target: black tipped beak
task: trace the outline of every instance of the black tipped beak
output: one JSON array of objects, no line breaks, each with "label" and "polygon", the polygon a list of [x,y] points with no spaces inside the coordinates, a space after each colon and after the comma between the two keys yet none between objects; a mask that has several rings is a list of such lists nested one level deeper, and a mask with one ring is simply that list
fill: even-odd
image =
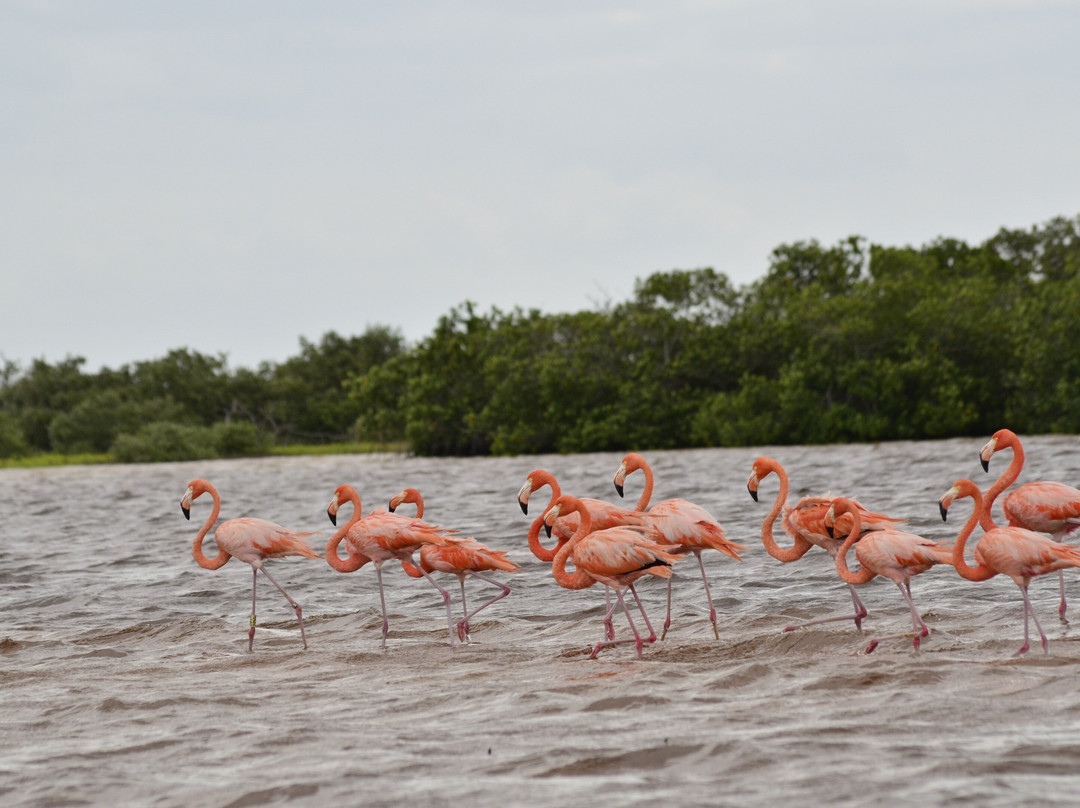
[{"label": "black tipped beak", "polygon": [[328,508],[327,513],[328,517],[333,525],[336,526],[337,522],[336,521],[336,514],[332,512]]},{"label": "black tipped beak", "polygon": [[947,521],[947,507],[941,502],[939,502],[939,510],[943,521]]},{"label": "black tipped beak", "polygon": [[624,489],[622,485],[616,483],[615,486],[617,492],[620,497],[624,497]]},{"label": "black tipped beak", "polygon": [[980,462],[984,471],[985,472],[989,472],[989,461],[985,460],[980,457]]},{"label": "black tipped beak", "polygon": [[519,505],[523,514],[528,515],[528,502],[518,499]]},{"label": "black tipped beak", "polygon": [[544,525],[547,537],[550,538],[552,533],[552,526],[547,524]]},{"label": "black tipped beak", "polygon": [[830,538],[835,538],[835,530],[834,526],[826,525],[825,528],[827,533]]},{"label": "black tipped beak", "polygon": [[388,510],[391,512],[395,512],[395,508],[393,504],[393,503],[392,499],[388,505]]},{"label": "black tipped beak", "polygon": [[190,520],[190,510],[181,503],[181,509],[185,519]]},{"label": "black tipped beak", "polygon": [[758,502],[758,493],[756,489],[752,489],[748,484],[747,488],[748,492],[755,502]]}]

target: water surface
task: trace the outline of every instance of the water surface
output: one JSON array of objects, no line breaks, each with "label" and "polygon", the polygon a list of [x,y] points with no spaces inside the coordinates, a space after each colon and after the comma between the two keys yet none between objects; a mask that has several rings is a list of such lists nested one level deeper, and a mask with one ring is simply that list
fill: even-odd
[{"label": "water surface", "polygon": [[[959,476],[990,484],[976,457],[984,439],[933,442],[646,453],[657,474],[655,498],[689,498],[708,508],[746,549],[742,564],[712,552],[705,556],[721,631],[714,640],[694,559],[676,568],[674,627],[638,661],[630,645],[587,656],[599,636],[603,591],[563,591],[524,545],[531,516],[546,503],[546,489],[536,494],[529,518],[519,511],[515,496],[529,470],[547,467],[570,493],[613,500],[618,454],[481,459],[430,459],[366,455],[0,471],[0,797],[5,805],[471,805],[731,805],[913,803],[932,805],[1074,805],[1080,794],[1080,647],[1075,630],[1056,620],[1057,577],[1036,580],[1031,591],[1052,645],[1014,660],[1023,632],[1020,592],[1007,578],[966,583],[949,568],[936,568],[914,580],[913,595],[932,631],[917,655],[912,649],[907,608],[893,584],[880,579],[860,588],[870,613],[861,635],[847,622],[784,634],[790,622],[842,611],[851,604],[826,554],[816,549],[797,563],[783,565],[764,553],[760,525],[778,488],[771,476],[754,504],[744,486],[757,454],[779,458],[792,477],[792,497],[829,492],[857,497],[872,509],[910,518],[909,530],[951,541],[969,511],[965,500],[943,525],[936,500]],[[255,651],[246,652],[252,570],[235,559],[212,573],[191,559],[191,539],[211,508],[204,496],[186,523],[177,504],[189,480],[199,475],[213,481],[223,495],[223,518],[259,516],[329,537],[326,505],[338,483],[356,484],[369,511],[409,484],[425,492],[428,518],[506,551],[524,570],[504,577],[515,591],[474,620],[471,644],[450,648],[441,601],[429,585],[385,566],[391,629],[386,651],[379,646],[380,611],[373,569],[340,575],[321,561],[293,558],[271,562],[271,571],[304,607],[310,648],[302,651],[294,614],[277,591],[261,580]],[[1080,441],[1070,437],[1028,437],[1024,480],[1080,481]],[[655,624],[663,620],[665,585],[649,580],[640,589]],[[1080,588],[1072,580],[1073,621],[1080,621]],[[876,653],[861,653],[870,635],[884,638]],[[626,484],[631,503],[641,488],[641,474]],[[993,458],[992,473],[1005,469],[1008,452]],[[488,591],[474,580],[470,598]]]}]

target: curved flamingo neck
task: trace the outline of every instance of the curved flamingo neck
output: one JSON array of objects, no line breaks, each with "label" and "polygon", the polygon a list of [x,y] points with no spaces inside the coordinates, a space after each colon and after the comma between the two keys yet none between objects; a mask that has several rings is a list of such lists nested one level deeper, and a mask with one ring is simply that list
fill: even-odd
[{"label": "curved flamingo neck", "polygon": [[563,496],[557,501],[561,504],[560,515],[575,510],[579,513],[580,521],[578,528],[570,539],[559,547],[552,562],[552,575],[560,586],[570,589],[583,589],[592,586],[594,579],[583,571],[577,570],[572,574],[566,571],[565,565],[574,547],[587,535],[591,532],[591,517],[586,507],[578,499],[568,496]]},{"label": "curved flamingo neck", "polygon": [[231,556],[219,547],[216,557],[210,558],[205,555],[202,546],[205,537],[220,515],[221,503],[220,495],[214,486],[206,481],[197,481],[194,497],[205,492],[211,494],[213,501],[213,507],[210,515],[195,537],[193,545],[193,557],[199,566],[207,569],[214,570],[221,568]]},{"label": "curved flamingo neck", "polygon": [[835,561],[837,570],[840,576],[845,582],[855,585],[869,583],[877,574],[864,566],[858,573],[851,572],[847,566],[846,557],[847,553],[859,538],[861,534],[862,519],[858,509],[850,499],[840,498],[833,501],[834,517],[842,513],[849,513],[852,517],[852,527],[845,540],[838,550]]},{"label": "curved flamingo neck", "polygon": [[957,490],[956,499],[967,496],[972,498],[974,507],[972,512],[956,540],[953,547],[951,562],[960,576],[970,581],[982,581],[994,576],[995,572],[983,564],[979,564],[975,567],[968,565],[964,554],[967,541],[976,526],[980,524],[986,517],[986,507],[984,499],[978,487],[968,479],[956,482],[955,490]]},{"label": "curved flamingo neck", "polygon": [[764,474],[758,476],[758,482],[770,473],[774,473],[778,476],[780,483],[780,489],[772,507],[763,522],[761,536],[764,547],[771,556],[782,562],[790,562],[800,559],[806,552],[808,547],[801,547],[798,539],[790,549],[782,549],[776,542],[773,536],[773,528],[776,520],[779,516],[789,492],[789,480],[783,467],[777,462],[760,462],[754,466],[757,472],[759,465]]},{"label": "curved flamingo neck", "polygon": [[546,562],[553,562],[558,551],[567,542],[560,540],[553,549],[546,549],[541,543],[540,538],[540,531],[543,525],[543,516],[541,515],[535,519],[530,527],[528,535],[528,545],[531,551],[537,559]]},{"label": "curved flamingo neck", "polygon": [[338,553],[338,548],[342,540],[346,537],[350,530],[362,517],[361,499],[357,491],[351,486],[340,486],[337,492],[336,497],[340,508],[342,494],[347,502],[351,502],[353,506],[353,512],[348,522],[341,526],[328,541],[324,553],[326,560],[331,567],[340,572],[353,572],[360,568],[367,560],[363,555],[350,553],[347,545],[348,558],[342,559]]},{"label": "curved flamingo neck", "polygon": [[651,467],[645,459],[640,455],[636,453],[632,453],[623,458],[627,465],[627,475],[636,470],[641,470],[645,477],[645,483],[644,488],[635,509],[642,512],[647,509],[653,492],[654,479]]},{"label": "curved flamingo neck", "polygon": [[1025,461],[1025,454],[1019,438],[1010,430],[1000,430],[995,435],[996,442],[994,448],[994,453],[1006,447],[1013,449],[1013,456],[1007,468],[988,490],[983,498],[983,509],[980,523],[984,531],[990,530],[997,526],[993,520],[992,513],[992,507],[997,497],[1018,479]]},{"label": "curved flamingo neck", "polygon": [[565,542],[558,544],[550,550],[542,546],[540,539],[540,531],[543,526],[544,516],[556,503],[561,495],[561,490],[557,481],[551,473],[538,468],[529,475],[531,492],[535,492],[545,485],[549,486],[552,493],[547,505],[533,522],[528,533],[528,545],[530,550],[538,560],[545,562],[552,562],[560,548]]}]

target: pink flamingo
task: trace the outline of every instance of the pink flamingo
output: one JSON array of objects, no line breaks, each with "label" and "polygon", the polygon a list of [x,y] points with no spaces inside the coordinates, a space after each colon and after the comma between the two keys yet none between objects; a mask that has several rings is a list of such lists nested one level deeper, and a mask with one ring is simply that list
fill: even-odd
[{"label": "pink flamingo", "polygon": [[[385,648],[389,626],[381,570],[383,563],[391,558],[412,562],[412,553],[428,544],[442,545],[451,543],[454,539],[449,533],[425,522],[378,510],[361,517],[361,499],[354,487],[342,484],[336,490],[327,510],[331,522],[336,525],[338,509],[346,503],[353,503],[353,514],[349,521],[331,537],[326,546],[326,559],[330,566],[341,572],[353,572],[371,560],[376,571],[383,619],[381,646]],[[442,594],[447,612],[447,620],[451,646],[455,645],[449,592],[442,587],[424,570],[420,569],[421,574]],[[340,559],[337,549],[343,538],[349,555],[347,559]]]},{"label": "pink flamingo", "polygon": [[193,557],[200,567],[212,570],[220,569],[232,556],[251,565],[253,572],[252,608],[249,631],[249,653],[252,649],[256,626],[256,599],[257,577],[260,570],[279,590],[294,609],[300,628],[303,647],[307,648],[306,637],[301,607],[274,578],[264,566],[265,559],[294,555],[312,558],[320,557],[302,538],[315,534],[297,532],[266,520],[254,518],[238,518],[225,521],[215,530],[214,538],[219,550],[214,558],[207,558],[202,549],[203,540],[220,515],[221,499],[215,487],[204,479],[194,479],[189,484],[180,504],[185,518],[189,520],[192,502],[204,493],[209,493],[214,501],[211,514],[196,535],[193,546]]},{"label": "pink flamingo", "polygon": [[[799,559],[814,546],[823,548],[834,560],[845,536],[850,532],[855,517],[849,514],[841,514],[834,529],[835,537],[830,535],[824,523],[825,516],[834,500],[831,496],[803,497],[794,507],[787,505],[789,486],[788,476],[780,463],[771,457],[761,456],[754,461],[747,485],[747,489],[754,501],[758,501],[759,483],[774,472],[780,480],[780,489],[772,509],[766,516],[762,526],[762,541],[768,554],[786,564]],[[861,623],[868,613],[853,585],[847,584],[854,607],[854,615],[835,615],[786,626],[784,632],[829,622],[852,619],[857,629],[861,631]],[[888,529],[906,520],[893,518],[869,511],[857,502],[863,531]],[[791,548],[784,550],[777,545],[772,535],[773,525],[782,508],[783,512],[782,526],[794,542]]]},{"label": "pink flamingo", "polygon": [[[553,507],[562,492],[556,478],[547,470],[537,469],[529,473],[518,495],[518,501],[523,513],[527,516],[530,495],[546,485],[550,487],[551,495],[548,504],[531,525],[528,537],[530,550],[540,561],[551,562],[559,548],[573,535],[579,524],[579,517],[575,511],[558,518],[551,529],[557,540],[555,548],[545,549],[540,542],[539,533],[544,524],[544,514]],[[588,510],[595,530],[619,526],[640,526],[647,522],[639,511],[621,507],[605,501],[591,498],[579,498]]]},{"label": "pink flamingo", "polygon": [[1029,615],[1036,625],[1044,652],[1048,655],[1048,640],[1040,625],[1028,595],[1028,586],[1033,577],[1080,566],[1080,549],[1057,542],[1037,532],[1015,525],[992,527],[984,533],[975,546],[973,554],[977,566],[973,567],[967,564],[964,556],[965,544],[976,526],[984,520],[988,509],[979,489],[971,480],[963,479],[956,481],[951,489],[942,496],[939,506],[943,520],[947,518],[948,509],[955,500],[967,497],[973,498],[974,509],[952,548],[952,564],[961,576],[971,581],[983,581],[999,573],[1009,576],[1020,590],[1024,601],[1024,642],[1014,657],[1020,656],[1029,650]]},{"label": "pink flamingo", "polygon": [[[550,501],[530,526],[528,537],[529,548],[538,559],[545,562],[552,562],[557,552],[571,537],[579,525],[579,517],[575,511],[559,517],[547,530],[549,537],[553,532],[558,542],[553,549],[544,548],[540,540],[540,531],[544,524],[544,516],[555,504],[562,492],[556,478],[547,470],[537,469],[529,473],[517,497],[523,514],[527,515],[530,496],[545,485],[551,489]],[[648,521],[640,511],[621,507],[605,501],[591,498],[579,498],[588,510],[595,530],[621,526],[642,526]],[[605,636],[609,639],[614,638],[614,629],[612,624],[611,589],[605,589],[606,603]],[[648,625],[643,608],[639,602],[643,617]],[[656,639],[652,636],[650,642]]]},{"label": "pink flamingo", "polygon": [[[650,518],[650,537],[673,553],[680,554],[693,553],[697,559],[701,573],[709,606],[709,616],[715,638],[719,639],[715,610],[710,593],[701,553],[705,549],[711,548],[740,561],[739,551],[747,548],[727,539],[721,527],[712,515],[699,505],[682,499],[669,499],[656,504],[646,513]],[[615,488],[620,496],[624,495],[625,477],[637,470],[643,471],[646,483],[635,509],[640,512],[646,512],[653,491],[653,474],[650,466],[640,454],[630,453],[625,456],[614,477]],[[661,639],[665,638],[671,622],[671,579],[669,576],[667,596],[667,613]]]},{"label": "pink flamingo", "polygon": [[[469,641],[469,620],[485,608],[508,595],[511,590],[509,586],[483,574],[484,571],[500,570],[510,572],[519,572],[520,568],[500,551],[495,551],[473,538],[455,538],[453,543],[444,545],[427,544],[421,547],[419,556],[420,566],[428,573],[437,571],[455,575],[460,583],[464,617],[456,623],[457,633],[461,641]],[[501,589],[500,593],[470,612],[466,604],[465,581],[469,574]],[[407,488],[389,500],[389,511],[394,512],[402,503],[412,503],[417,507],[416,518],[421,519],[424,514],[424,500],[416,488]],[[402,564],[407,574],[418,579],[423,573],[414,565],[403,559]]]},{"label": "pink flamingo", "polygon": [[[1008,524],[1047,534],[1060,543],[1068,534],[1080,527],[1080,490],[1058,482],[1039,481],[1021,485],[1004,499],[1003,508]],[[981,525],[985,532],[993,529],[992,509],[995,499],[1018,478],[1024,464],[1024,450],[1017,435],[1009,429],[999,429],[980,450],[980,461],[985,471],[989,472],[989,461],[993,454],[1006,448],[1013,448],[1013,457],[1008,467],[987,491]],[[1060,605],[1058,610],[1060,621],[1067,624],[1064,570],[1059,570]]]},{"label": "pink flamingo", "polygon": [[[921,638],[929,635],[929,629],[915,608],[910,592],[910,579],[937,564],[950,564],[952,560],[952,545],[933,541],[900,530],[888,529],[862,533],[861,506],[855,501],[845,498],[835,498],[825,517],[826,528],[833,525],[839,516],[846,513],[852,515],[851,529],[836,554],[835,561],[837,571],[843,580],[851,585],[866,584],[879,574],[897,584],[911,611],[913,627],[913,644],[916,651],[920,649]],[[861,568],[860,573],[853,573],[847,567],[846,556],[852,545]],[[866,653],[872,652],[879,642],[873,638],[866,648]]]},{"label": "pink flamingo", "polygon": [[[561,515],[576,511],[579,515],[579,526],[570,539],[558,549],[552,564],[552,575],[561,586],[571,589],[584,589],[597,581],[612,589],[629,622],[639,659],[642,653],[643,641],[635,626],[622,594],[622,588],[628,588],[634,593],[634,581],[645,575],[671,577],[671,565],[678,557],[668,552],[666,548],[649,541],[639,530],[628,527],[614,527],[597,531],[592,530],[590,511],[579,499],[563,494],[545,515],[545,524],[550,525]],[[595,658],[601,649],[608,646],[630,641],[611,638],[606,635],[594,648],[590,658]],[[576,571],[572,575],[564,567],[568,559],[572,560]],[[615,607],[612,606],[605,617],[607,621]]]}]

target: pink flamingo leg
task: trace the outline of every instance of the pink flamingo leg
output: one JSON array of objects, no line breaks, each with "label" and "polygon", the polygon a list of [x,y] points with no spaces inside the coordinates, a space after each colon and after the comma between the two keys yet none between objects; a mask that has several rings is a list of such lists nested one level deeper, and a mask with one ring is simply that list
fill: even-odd
[{"label": "pink flamingo leg", "polygon": [[1038,620],[1034,610],[1030,602],[1028,594],[1028,582],[1026,581],[1022,584],[1018,584],[1021,590],[1024,602],[1025,633],[1023,646],[1012,656],[1018,657],[1025,653],[1029,650],[1029,627],[1028,615],[1033,620],[1039,633],[1042,646],[1044,651],[1044,655],[1048,655],[1048,640]]},{"label": "pink flamingo leg", "polygon": [[[302,614],[302,609],[299,603],[295,601],[267,570],[264,566],[259,568],[264,574],[284,596],[294,610],[298,620],[302,637],[303,647],[306,651],[307,647],[306,636]],[[251,621],[251,627],[249,633],[249,652],[251,649],[251,639],[253,638],[255,629],[255,611],[254,604],[255,600],[254,587],[253,585],[253,605]]]},{"label": "pink flamingo leg", "polygon": [[1060,593],[1059,618],[1063,624],[1067,625],[1070,623],[1066,618],[1066,609],[1067,607],[1065,591],[1065,581],[1064,570],[1059,570],[1059,583]]},{"label": "pink flamingo leg", "polygon": [[256,596],[258,568],[253,565],[253,579],[252,610],[249,625],[249,653],[253,651],[253,641],[255,633],[256,621]]},{"label": "pink flamingo leg", "polygon": [[910,594],[910,581],[904,581],[903,584],[896,582],[898,587],[908,604],[912,615],[913,631],[913,643],[917,653],[920,649],[920,642],[922,637],[928,636],[930,630],[926,625],[917,611]]},{"label": "pink flamingo leg", "polygon": [[783,627],[783,632],[788,632],[812,626],[830,622],[854,620],[857,630],[862,631],[861,624],[863,619],[868,615],[868,611],[855,591],[854,586],[848,585],[854,607],[854,614],[833,615]]},{"label": "pink flamingo leg", "polygon": [[374,562],[379,590],[382,615],[383,618],[381,644],[381,648],[385,649],[389,626],[381,573],[382,561]]},{"label": "pink flamingo leg", "polygon": [[464,641],[468,639],[469,620],[486,607],[507,596],[511,590],[509,586],[473,570],[472,575],[500,588],[501,592],[471,612],[465,611],[464,577],[462,580],[462,594],[464,617],[458,623],[458,630],[459,636]]},{"label": "pink flamingo leg", "polygon": [[605,607],[604,630],[604,638],[610,640],[614,640],[615,634],[612,619],[614,608],[611,596],[611,589],[605,586]]},{"label": "pink flamingo leg", "polygon": [[[633,583],[629,583],[629,588],[634,597],[645,624],[649,632],[649,637],[645,640],[651,644],[657,640],[657,635],[650,622],[645,611],[642,603],[637,593]],[[612,635],[609,639],[615,639]]]},{"label": "pink flamingo leg", "polygon": [[615,594],[619,604],[622,608],[626,616],[631,629],[634,635],[634,640],[627,639],[619,640],[618,639],[601,641],[595,647],[589,658],[595,658],[601,649],[605,647],[633,641],[635,644],[638,657],[642,656],[643,641],[635,626],[632,618],[623,598],[621,591],[616,589]]},{"label": "pink flamingo leg", "polygon": [[[447,620],[451,646],[453,647],[455,642],[451,603],[451,598],[449,593],[446,589],[442,587],[420,566],[413,564],[423,575],[441,594],[443,598],[447,613]],[[412,555],[410,554],[408,558],[409,562],[412,563]]]},{"label": "pink flamingo leg", "polygon": [[700,551],[695,551],[701,572],[707,599],[710,609],[710,620],[714,633],[715,639],[719,640],[719,635],[717,625],[717,617],[715,607],[712,601],[711,595],[708,584],[703,562]]},{"label": "pink flamingo leg", "polygon": [[667,595],[667,611],[665,621],[663,625],[663,629],[660,636],[660,640],[663,641],[670,626],[671,622],[672,587],[672,578],[668,578]]}]

